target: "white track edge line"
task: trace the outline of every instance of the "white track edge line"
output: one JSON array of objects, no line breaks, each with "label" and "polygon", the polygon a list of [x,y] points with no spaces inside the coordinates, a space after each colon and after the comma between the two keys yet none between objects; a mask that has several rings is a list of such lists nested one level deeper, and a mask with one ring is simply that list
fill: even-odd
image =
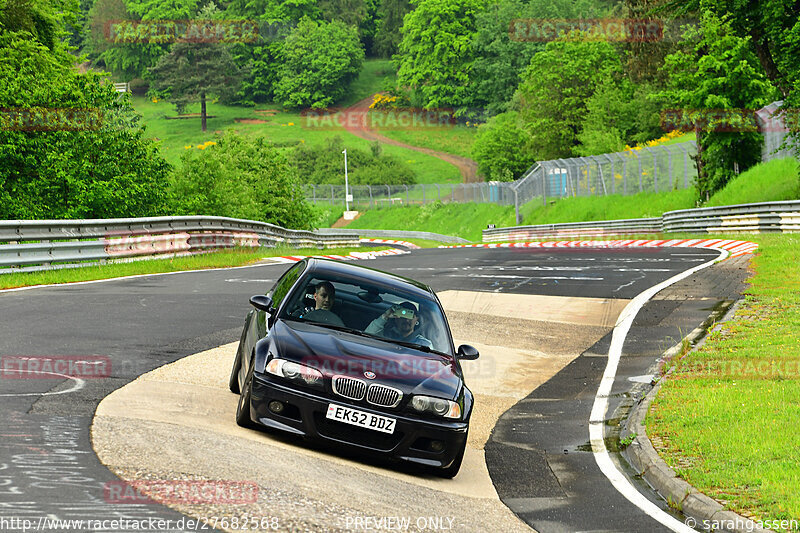
[{"label": "white track edge line", "polygon": [[722,248],[718,257],[674,276],[640,293],[624,308],[613,331],[608,356],[608,363],[596,395],[589,421],[589,430],[591,446],[596,462],[603,473],[617,490],[621,494],[633,504],[661,524],[673,531],[683,533],[688,533],[696,531],[664,511],[639,492],[613,462],[606,447],[604,437],[604,420],[608,407],[608,398],[615,380],[618,365],[621,357],[623,345],[635,317],[643,306],[657,293],[667,287],[682,280],[699,271],[727,258],[730,253]]}]

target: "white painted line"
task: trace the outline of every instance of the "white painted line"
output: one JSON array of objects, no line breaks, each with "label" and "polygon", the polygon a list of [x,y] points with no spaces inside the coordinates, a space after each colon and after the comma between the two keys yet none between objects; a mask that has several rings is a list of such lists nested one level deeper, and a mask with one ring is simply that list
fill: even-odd
[{"label": "white painted line", "polygon": [[623,344],[635,317],[641,308],[659,291],[684,279],[699,271],[727,258],[730,252],[724,250],[720,250],[720,255],[716,258],[681,273],[640,293],[624,308],[613,331],[611,343],[608,354],[608,362],[596,395],[589,421],[589,432],[592,449],[595,459],[602,472],[623,496],[651,517],[672,531],[684,533],[694,532],[694,530],[664,511],[639,492],[613,462],[606,447],[604,437],[604,421],[608,407],[608,399],[614,383],[618,366],[622,353]]}]

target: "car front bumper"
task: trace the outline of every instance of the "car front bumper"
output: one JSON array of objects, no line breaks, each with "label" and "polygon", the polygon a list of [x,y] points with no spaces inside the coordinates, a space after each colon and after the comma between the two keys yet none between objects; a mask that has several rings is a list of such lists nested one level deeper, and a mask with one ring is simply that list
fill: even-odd
[{"label": "car front bumper", "polygon": [[[414,418],[398,412],[378,410],[360,402],[351,402],[343,398],[329,399],[318,393],[297,389],[272,379],[269,375],[255,373],[253,377],[250,409],[251,419],[261,425],[339,445],[360,448],[370,453],[436,468],[446,468],[451,465],[463,447],[467,437],[468,423],[459,421],[440,421]],[[326,414],[331,403],[350,407],[373,414],[396,419],[395,431],[392,435],[327,419]],[[279,414],[268,408],[272,401],[282,402],[284,410]]]}]

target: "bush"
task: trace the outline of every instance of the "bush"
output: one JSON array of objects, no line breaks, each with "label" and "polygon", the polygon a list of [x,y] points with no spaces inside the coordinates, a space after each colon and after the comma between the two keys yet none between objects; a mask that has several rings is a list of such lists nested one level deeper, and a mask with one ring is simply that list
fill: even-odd
[{"label": "bush", "polygon": [[487,123],[480,126],[472,151],[473,158],[478,162],[480,172],[485,176],[487,180],[510,181],[520,176],[531,164],[533,157],[526,148],[530,142],[530,135],[518,125],[518,112],[507,112],[494,117]]},{"label": "bush", "polygon": [[[372,146],[371,152],[351,148],[347,150],[349,184],[356,185],[411,184],[416,182],[414,173],[408,165],[395,157],[382,154],[380,144],[376,142]],[[328,140],[324,149],[300,145],[293,153],[294,162],[297,167],[302,180],[306,183],[319,184],[323,183],[344,184],[344,159],[342,152],[345,146],[340,136]]]},{"label": "bush", "polygon": [[214,143],[207,143],[206,149],[187,152],[182,158],[182,168],[176,172],[173,187],[176,208],[180,214],[225,216],[262,221],[288,228],[312,229],[318,218],[306,201],[297,174],[297,169],[281,150],[273,146],[263,137],[248,138],[229,132]]}]

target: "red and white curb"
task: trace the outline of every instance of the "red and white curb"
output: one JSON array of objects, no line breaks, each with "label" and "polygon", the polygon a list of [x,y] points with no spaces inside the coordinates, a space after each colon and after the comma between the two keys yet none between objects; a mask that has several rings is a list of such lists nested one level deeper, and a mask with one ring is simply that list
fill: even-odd
[{"label": "red and white curb", "polygon": [[375,243],[402,246],[409,249],[420,249],[420,246],[413,243],[407,241],[395,240],[391,240],[372,238],[361,238],[359,242],[366,243]]},{"label": "red and white curb", "polygon": [[314,255],[308,256],[304,255],[282,256],[267,258],[269,261],[277,263],[293,263],[308,257],[314,257],[331,259],[343,261],[352,260],[356,260],[373,259],[377,257],[395,255],[401,255],[410,253],[408,250],[390,249],[381,251],[367,252],[351,252],[348,256],[338,255]]},{"label": "red and white curb", "polygon": [[573,241],[539,241],[527,242],[475,244],[442,246],[438,248],[567,248],[590,247],[606,248],[659,247],[683,247],[708,248],[729,251],[730,258],[753,253],[758,248],[758,244],[747,241],[716,239],[673,239],[671,240],[607,240]]}]

